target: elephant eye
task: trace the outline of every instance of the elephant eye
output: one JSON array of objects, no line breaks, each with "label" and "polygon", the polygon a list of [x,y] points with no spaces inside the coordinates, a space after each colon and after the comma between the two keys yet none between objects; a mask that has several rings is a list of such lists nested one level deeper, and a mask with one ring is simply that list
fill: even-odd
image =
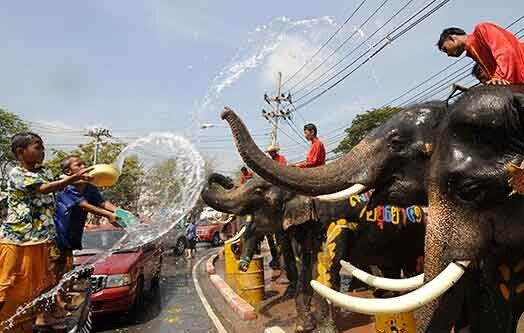
[{"label": "elephant eye", "polygon": [[465,183],[467,184],[463,184],[457,192],[457,194],[462,200],[467,201],[483,201],[486,193],[483,187],[477,184],[469,183]]},{"label": "elephant eye", "polygon": [[260,188],[256,188],[255,190],[255,194],[259,194],[259,195],[263,193],[263,190]]}]

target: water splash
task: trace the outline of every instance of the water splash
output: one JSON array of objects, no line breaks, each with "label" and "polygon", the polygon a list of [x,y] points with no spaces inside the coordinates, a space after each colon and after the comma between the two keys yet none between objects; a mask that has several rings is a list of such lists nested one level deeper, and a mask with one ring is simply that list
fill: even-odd
[{"label": "water splash", "polygon": [[127,229],[128,235],[127,239],[123,240],[120,246],[125,248],[139,246],[159,238],[166,233],[187,214],[197,201],[204,182],[204,160],[187,139],[168,133],[152,133],[146,137],[140,138],[125,148],[116,160],[115,166],[122,171],[124,161],[129,158],[138,160],[140,166],[144,172],[137,190],[139,194],[136,210],[139,218],[146,222]]},{"label": "water splash", "polygon": [[289,68],[281,68],[284,73],[284,77],[294,71],[306,60],[305,56],[310,56],[320,44],[334,29],[337,25],[332,17],[326,16],[317,18],[294,20],[286,16],[282,16],[274,19],[267,24],[261,25],[248,34],[248,38],[244,46],[238,50],[236,54],[216,75],[213,79],[204,97],[201,101],[196,116],[200,117],[202,113],[212,105],[222,94],[225,89],[230,87],[239,80],[242,76],[263,64],[273,54],[289,41],[298,39],[311,46],[310,54],[302,54],[303,50],[299,50],[295,53],[288,53],[292,51],[283,50],[289,58],[295,58],[294,64]]}]

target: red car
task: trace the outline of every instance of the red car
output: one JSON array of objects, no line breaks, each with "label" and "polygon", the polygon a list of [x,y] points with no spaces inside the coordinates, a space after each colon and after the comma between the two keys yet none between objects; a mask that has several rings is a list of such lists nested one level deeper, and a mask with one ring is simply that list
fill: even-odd
[{"label": "red car", "polygon": [[[95,264],[92,279],[92,307],[94,314],[104,314],[118,312],[133,312],[138,313],[143,305],[144,299],[144,291],[157,287],[160,280],[162,255],[159,245],[148,243],[138,248],[123,250],[113,253],[103,260]],[[111,248],[121,237],[125,235],[125,231],[109,225],[105,225],[84,231],[83,240],[83,250],[75,251],[74,265],[80,265],[87,262],[90,258]]]},{"label": "red car", "polygon": [[223,226],[224,225],[218,224],[213,224],[209,223],[207,219],[201,219],[198,223],[196,227],[197,236],[199,242],[211,242],[213,246],[219,246],[222,242],[220,238],[220,232]]}]

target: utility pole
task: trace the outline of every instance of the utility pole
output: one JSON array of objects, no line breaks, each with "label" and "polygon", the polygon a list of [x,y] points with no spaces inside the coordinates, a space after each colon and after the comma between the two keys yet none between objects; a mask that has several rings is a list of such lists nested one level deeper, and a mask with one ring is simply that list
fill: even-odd
[{"label": "utility pole", "polygon": [[93,163],[93,165],[98,163],[97,162],[98,155],[99,149],[99,147],[102,142],[102,137],[111,138],[112,136],[111,132],[109,129],[105,128],[91,128],[86,135],[87,136],[93,138],[94,142],[93,141],[94,146]]},{"label": "utility pole", "polygon": [[281,93],[281,89],[282,73],[278,72],[277,82],[276,87],[276,96],[269,96],[266,94],[264,94],[264,100],[272,107],[272,111],[268,112],[264,110],[262,112],[263,117],[270,122],[272,126],[272,130],[271,135],[272,140],[271,145],[277,145],[278,143],[277,137],[278,131],[278,127],[279,119],[289,117],[289,111],[281,111],[281,103],[286,101],[290,103],[291,101],[291,95],[285,96]]}]

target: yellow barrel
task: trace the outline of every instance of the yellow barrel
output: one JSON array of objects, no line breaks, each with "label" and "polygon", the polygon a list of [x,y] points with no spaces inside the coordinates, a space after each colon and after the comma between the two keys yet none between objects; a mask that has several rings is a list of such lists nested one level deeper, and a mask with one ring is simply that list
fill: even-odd
[{"label": "yellow barrel", "polygon": [[375,315],[375,326],[376,332],[385,333],[395,333],[399,332],[412,333],[416,333],[416,325],[414,317],[412,312],[405,312],[403,313],[379,314]]},{"label": "yellow barrel", "polygon": [[238,270],[238,261],[233,251],[232,250],[232,244],[230,243],[225,243],[224,246],[224,251],[225,269],[225,273],[228,274],[235,274]]},{"label": "yellow barrel", "polygon": [[264,272],[263,257],[259,255],[255,255],[252,259],[249,266],[247,272],[241,272],[239,270],[236,276],[237,284],[237,291],[238,295],[253,306],[261,302],[264,298]]},{"label": "yellow barrel", "polygon": [[232,249],[233,244],[229,243],[224,243],[224,250],[225,272],[224,277],[225,281],[231,288],[236,289],[236,276],[238,269],[238,261]]}]

